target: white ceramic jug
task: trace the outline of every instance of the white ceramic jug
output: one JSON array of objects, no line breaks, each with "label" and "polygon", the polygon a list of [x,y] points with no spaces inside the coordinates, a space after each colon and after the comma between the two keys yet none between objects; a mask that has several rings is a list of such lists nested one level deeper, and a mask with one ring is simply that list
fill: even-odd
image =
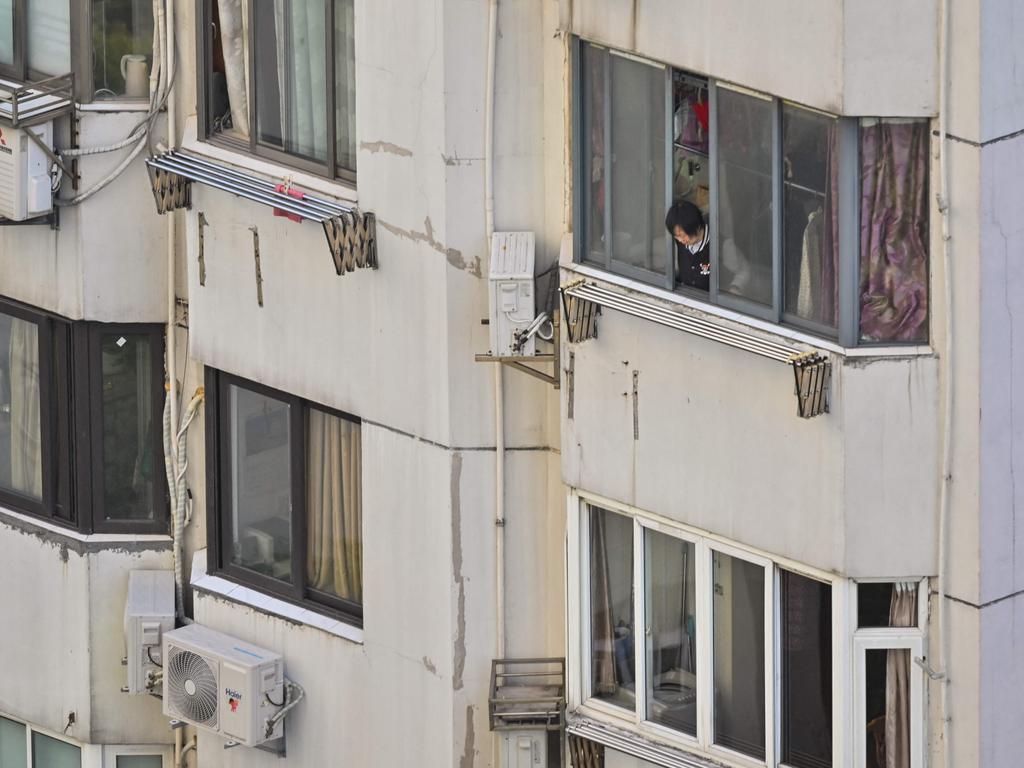
[{"label": "white ceramic jug", "polygon": [[127,54],[121,57],[120,68],[126,84],[125,97],[142,99],[149,97],[148,68],[145,55],[135,54]]}]

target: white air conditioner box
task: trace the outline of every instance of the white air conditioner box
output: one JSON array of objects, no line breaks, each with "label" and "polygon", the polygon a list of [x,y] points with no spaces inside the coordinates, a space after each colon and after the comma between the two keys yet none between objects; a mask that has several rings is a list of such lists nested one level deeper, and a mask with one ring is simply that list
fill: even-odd
[{"label": "white air conditioner box", "polygon": [[547,754],[547,732],[543,730],[509,730],[500,733],[501,742],[499,768],[547,768],[548,763]]},{"label": "white air conditioner box", "polygon": [[238,744],[252,747],[283,736],[283,719],[278,721],[269,735],[266,731],[267,722],[284,704],[284,663],[281,655],[197,624],[191,624],[164,634],[163,647],[163,710],[166,715],[215,733]]},{"label": "white air conditioner box", "polygon": [[131,694],[147,694],[147,673],[154,673],[159,669],[162,634],[175,628],[175,589],[173,571],[136,570],[129,573],[128,594],[125,606],[124,621],[127,673],[127,692]]},{"label": "white air conditioner box", "polygon": [[489,321],[491,354],[496,356],[535,355],[535,340],[531,336],[519,350],[515,350],[515,335],[517,331],[524,332],[535,318],[534,280],[535,242],[534,232],[495,232],[492,236],[489,280],[490,292],[490,314]]},{"label": "white air conditioner box", "polygon": [[34,126],[14,129],[0,122],[0,217],[15,221],[20,221],[50,213],[53,207],[53,196],[49,171],[51,161],[43,150],[26,133],[31,130],[48,148],[53,149],[53,126],[51,121]]}]

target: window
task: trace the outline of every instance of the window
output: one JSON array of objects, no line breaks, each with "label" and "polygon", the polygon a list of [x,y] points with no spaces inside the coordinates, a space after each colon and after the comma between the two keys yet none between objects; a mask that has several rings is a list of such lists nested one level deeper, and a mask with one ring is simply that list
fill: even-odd
[{"label": "window", "polygon": [[[581,41],[576,52],[575,227],[577,260],[615,273],[852,346],[859,344],[928,342],[928,122],[916,120],[842,118]],[[677,243],[665,228],[666,213],[675,202],[695,206],[705,224]]]},{"label": "window", "polygon": [[72,322],[10,301],[0,301],[0,504],[88,532],[165,532],[167,504],[160,415],[163,405],[163,338],[161,326]]},{"label": "window", "polygon": [[0,75],[22,82],[36,81],[75,71],[78,98],[85,100],[127,97],[149,99],[149,75],[152,64],[153,27],[152,3],[147,0],[92,0],[77,2],[66,0],[0,0]]},{"label": "window", "polygon": [[203,0],[204,23],[198,25],[202,35],[200,50],[206,58],[200,67],[201,119],[207,137],[295,167],[332,178],[355,180],[355,148],[354,0]]},{"label": "window", "polygon": [[358,419],[227,374],[208,369],[207,420],[210,489],[208,493],[211,551],[216,551],[217,568],[231,578],[295,602],[312,604],[362,625],[361,428]]},{"label": "window", "polygon": [[923,634],[919,628],[924,599],[920,582],[871,582],[857,585],[858,629],[854,637],[855,696],[854,715],[856,725],[853,734],[855,750],[854,768],[909,768],[923,761],[923,673],[914,661],[923,657]]},{"label": "window", "polygon": [[826,768],[833,765],[833,582],[777,565],[761,556],[639,516],[585,503],[581,520],[585,556],[583,565],[582,700],[589,709],[629,723],[644,735],[732,760],[743,759],[773,766],[782,763],[793,768]]},{"label": "window", "polygon": [[82,760],[81,747],[61,738],[53,737],[15,720],[0,716],[0,765],[4,768],[81,768]]}]

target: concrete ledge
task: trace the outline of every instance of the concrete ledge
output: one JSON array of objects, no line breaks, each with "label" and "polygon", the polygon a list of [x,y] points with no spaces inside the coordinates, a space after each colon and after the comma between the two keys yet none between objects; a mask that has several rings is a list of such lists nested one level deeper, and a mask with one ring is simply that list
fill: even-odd
[{"label": "concrete ledge", "polygon": [[15,511],[0,507],[0,526],[25,534],[33,536],[80,555],[112,550],[129,553],[135,552],[168,551],[172,548],[172,538],[166,535],[140,534],[83,534],[72,529],[62,527]]},{"label": "concrete ledge", "polygon": [[207,552],[204,548],[193,555],[191,585],[195,591],[251,608],[259,612],[299,625],[309,626],[361,645],[364,641],[363,630],[335,618],[265,594],[215,575],[207,574]]}]

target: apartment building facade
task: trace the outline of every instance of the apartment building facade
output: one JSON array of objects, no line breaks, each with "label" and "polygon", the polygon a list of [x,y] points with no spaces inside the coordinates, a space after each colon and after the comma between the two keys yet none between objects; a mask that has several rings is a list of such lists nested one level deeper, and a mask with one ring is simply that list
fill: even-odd
[{"label": "apartment building facade", "polygon": [[[146,4],[18,0],[0,44],[0,73],[15,86],[74,71],[74,103],[53,119],[60,215],[0,228],[0,391],[6,399],[0,484],[0,766],[74,766],[510,766],[506,734],[489,730],[492,660],[564,657],[565,725],[546,756],[551,766],[1013,766],[1018,749],[1015,531],[1020,440],[1016,352],[1023,307],[1017,221],[1024,95],[1010,73],[1021,48],[1012,3],[783,3],[574,0],[199,1]],[[290,690],[282,752],[236,745],[207,728],[172,728],[158,697],[126,694],[124,608],[132,570],[176,571],[179,617],[282,656]],[[541,358],[511,360],[551,375],[558,387],[490,357],[491,231],[535,233],[536,310],[560,313],[560,345],[536,341]],[[678,199],[701,210],[707,236],[677,250],[664,219]]]}]

